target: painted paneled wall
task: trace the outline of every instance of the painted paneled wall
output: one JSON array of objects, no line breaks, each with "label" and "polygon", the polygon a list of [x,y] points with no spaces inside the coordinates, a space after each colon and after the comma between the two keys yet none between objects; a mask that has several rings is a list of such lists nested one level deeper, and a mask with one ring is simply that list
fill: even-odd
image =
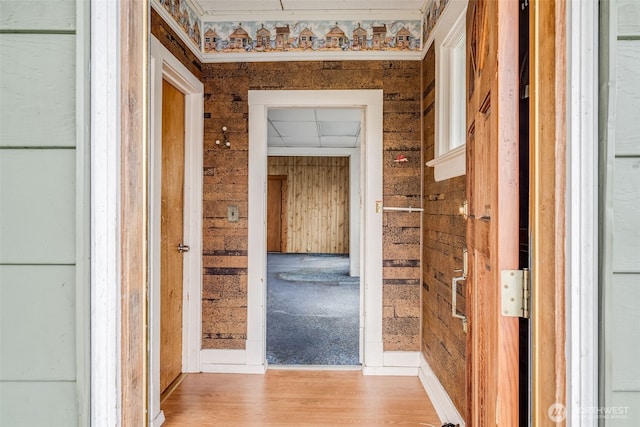
[{"label": "painted paneled wall", "polygon": [[349,159],[345,157],[268,157],[268,174],[287,176],[286,216],[287,232],[286,253],[332,253],[345,254],[349,252]]},{"label": "painted paneled wall", "polygon": [[89,284],[85,252],[87,215],[84,189],[87,184],[84,139],[76,130],[79,122],[84,120],[83,107],[77,105],[83,93],[76,83],[78,76],[77,57],[83,54],[83,47],[77,45],[76,4],[73,0],[58,1],[0,1],[0,426],[63,426],[86,425],[88,421],[88,306]]},{"label": "painted paneled wall", "polygon": [[[459,215],[458,210],[466,198],[465,176],[435,182],[433,168],[426,168],[424,172],[424,205],[423,232],[422,332],[422,352],[430,366],[453,401],[459,413],[466,414],[465,376],[466,368],[466,340],[461,321],[451,316],[451,282],[453,277],[458,275],[453,271],[462,267],[462,250],[465,245],[466,227],[463,217]],[[423,61],[423,116],[424,150],[425,159],[432,159],[434,155],[435,130],[435,50],[432,44]],[[457,296],[457,308],[462,313],[466,313],[465,294],[464,287],[460,287]]]},{"label": "painted paneled wall", "polygon": [[637,75],[640,68],[640,3],[632,0],[619,0],[608,4],[610,16],[604,15],[603,36],[604,44],[602,74],[606,80],[602,86],[610,88],[608,92],[602,93],[601,102],[607,108],[601,120],[601,128],[606,144],[603,148],[604,205],[601,211],[604,219],[602,301],[604,328],[601,335],[603,348],[601,362],[604,397],[603,406],[610,409],[604,419],[604,426],[640,426],[640,365],[637,358],[640,353],[640,336],[635,326],[640,323],[640,225],[638,218],[640,210],[640,122],[637,115],[640,110],[640,80]]}]

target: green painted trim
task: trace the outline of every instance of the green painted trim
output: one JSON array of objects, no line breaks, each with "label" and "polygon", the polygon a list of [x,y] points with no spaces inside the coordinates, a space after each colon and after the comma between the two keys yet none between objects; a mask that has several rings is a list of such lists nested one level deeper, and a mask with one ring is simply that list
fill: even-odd
[{"label": "green painted trim", "polygon": [[47,30],[29,29],[25,30],[19,29],[0,29],[0,34],[22,34],[45,35],[76,35],[76,30]]},{"label": "green painted trim", "polygon": [[615,158],[617,159],[621,158],[628,158],[632,159],[636,158],[640,158],[640,155],[638,154],[615,154]]},{"label": "green painted trim", "polygon": [[617,39],[619,41],[639,41],[640,39],[640,35],[621,35],[623,36],[618,36]]},{"label": "green painted trim", "polygon": [[3,266],[53,266],[57,267],[62,266],[66,266],[75,267],[77,263],[0,263],[0,267]]},{"label": "green painted trim", "polygon": [[11,146],[3,145],[5,146],[0,146],[0,150],[64,150],[62,149],[69,150],[74,150],[77,148],[74,146]]}]

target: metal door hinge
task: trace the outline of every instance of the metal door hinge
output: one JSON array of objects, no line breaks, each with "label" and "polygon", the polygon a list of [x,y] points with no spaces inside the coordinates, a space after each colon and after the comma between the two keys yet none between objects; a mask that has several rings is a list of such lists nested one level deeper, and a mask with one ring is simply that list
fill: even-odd
[{"label": "metal door hinge", "polygon": [[183,245],[185,244],[181,243],[178,246],[178,252],[182,253],[189,252],[190,248],[188,245]]},{"label": "metal door hinge", "polygon": [[529,318],[530,277],[528,268],[523,270],[503,270],[501,273],[501,312],[503,316]]},{"label": "metal door hinge", "polygon": [[468,218],[469,210],[468,206],[468,202],[465,200],[459,208],[459,214],[462,215],[465,220]]}]

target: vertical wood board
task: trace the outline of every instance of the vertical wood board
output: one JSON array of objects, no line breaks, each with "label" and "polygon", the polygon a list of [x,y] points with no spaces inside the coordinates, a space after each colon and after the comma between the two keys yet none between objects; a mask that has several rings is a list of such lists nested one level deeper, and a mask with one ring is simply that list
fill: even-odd
[{"label": "vertical wood board", "polygon": [[66,427],[78,425],[77,391],[75,382],[3,382],[0,387],[0,401],[2,405],[0,412],[0,425],[8,427],[13,426],[19,427],[28,426]]},{"label": "vertical wood board", "polygon": [[640,273],[640,223],[638,219],[640,212],[640,156],[635,158],[617,158],[614,163],[615,167],[613,174],[613,192],[612,196],[613,206],[613,262],[612,267],[614,272],[631,272]]},{"label": "vertical wood board", "polygon": [[615,149],[616,155],[631,155],[640,156],[640,80],[639,76],[640,64],[640,40],[621,40],[617,42],[616,63],[616,83],[619,89],[616,93]]},{"label": "vertical wood board", "polygon": [[[637,360],[640,353],[640,333],[636,325],[640,325],[640,312],[638,308],[640,304],[640,273],[632,274],[613,274],[611,283],[611,306],[616,308],[611,314],[611,320],[610,331],[611,335],[610,361],[612,369],[611,378],[611,390],[615,392],[635,392],[640,398],[640,365]],[[640,406],[636,408],[639,412],[636,419],[640,419]]]},{"label": "vertical wood board", "polygon": [[76,377],[76,336],[76,303],[75,266],[11,266],[0,266],[0,347],[2,351],[0,362],[0,381],[74,381]]},{"label": "vertical wood board", "polygon": [[2,149],[0,153],[0,241],[0,263],[15,263],[50,264],[55,263],[72,264],[76,261],[75,244],[76,219],[75,214],[76,192],[76,149],[42,150],[28,150]]},{"label": "vertical wood board", "polygon": [[57,34],[0,34],[0,146],[27,147],[33,146],[54,147],[74,147],[76,143],[76,76],[75,72],[76,40],[75,35]]},{"label": "vertical wood board", "polygon": [[640,3],[636,0],[616,0],[618,22],[617,23],[617,30],[618,36],[636,36],[640,35]]},{"label": "vertical wood board", "polygon": [[56,30],[71,31],[75,30],[76,24],[76,4],[75,0],[4,0],[0,2],[0,30],[28,30],[49,31]]}]

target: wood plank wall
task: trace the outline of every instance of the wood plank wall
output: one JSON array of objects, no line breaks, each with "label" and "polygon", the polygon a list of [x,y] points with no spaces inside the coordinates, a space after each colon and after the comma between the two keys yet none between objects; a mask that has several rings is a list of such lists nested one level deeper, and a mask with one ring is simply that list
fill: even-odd
[{"label": "wood plank wall", "polygon": [[[466,414],[465,374],[466,364],[466,338],[459,319],[454,319],[451,315],[451,281],[454,275],[454,270],[462,267],[462,249],[465,245],[466,231],[465,221],[458,213],[458,209],[466,197],[465,176],[436,182],[432,168],[426,168],[424,172],[423,264],[422,303],[422,352],[434,372],[451,397],[460,414]],[[433,160],[435,137],[435,50],[432,46],[423,60],[423,123],[425,160]],[[465,313],[465,291],[457,293],[457,305],[460,312]]]},{"label": "wood plank wall", "polygon": [[268,175],[287,175],[287,238],[286,251],[290,253],[332,253],[345,254],[349,252],[349,159],[345,157],[315,157],[298,156],[294,157],[268,157]]},{"label": "wood plank wall", "polygon": [[[248,90],[383,89],[383,103],[383,196],[385,206],[419,206],[421,198],[421,139],[420,112],[421,88],[420,77],[421,63],[417,61],[322,61],[250,63],[200,64],[160,18],[152,10],[152,33],[185,64],[190,64],[192,70],[205,84],[204,109],[203,268],[203,294],[202,345],[204,349],[244,349],[247,335],[247,264],[248,148]],[[420,244],[421,222],[418,213],[384,212],[383,222],[383,339],[385,351],[418,351],[420,347]],[[229,150],[221,150],[214,145],[222,126],[227,126],[233,143]],[[239,221],[231,223],[226,220],[226,207],[229,203],[239,207]],[[404,154],[410,161],[406,163],[394,163],[397,154]]]}]

